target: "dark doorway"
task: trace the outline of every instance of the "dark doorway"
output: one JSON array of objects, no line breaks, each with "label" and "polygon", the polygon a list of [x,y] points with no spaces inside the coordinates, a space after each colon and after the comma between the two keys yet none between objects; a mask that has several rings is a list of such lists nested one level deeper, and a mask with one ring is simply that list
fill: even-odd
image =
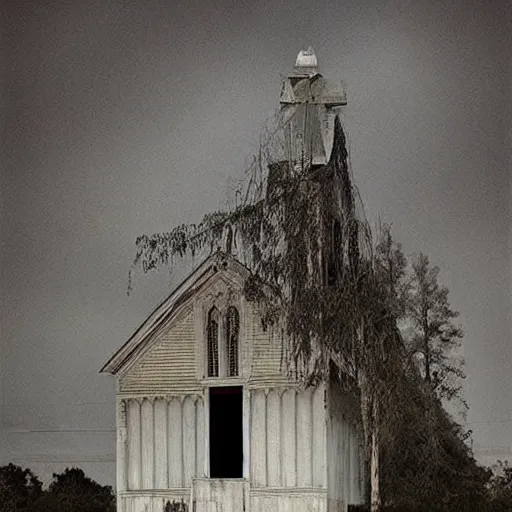
[{"label": "dark doorway", "polygon": [[243,398],[241,385],[236,387],[220,387],[210,388],[209,414],[210,474],[210,478],[243,478],[243,441],[242,418],[242,402]]}]

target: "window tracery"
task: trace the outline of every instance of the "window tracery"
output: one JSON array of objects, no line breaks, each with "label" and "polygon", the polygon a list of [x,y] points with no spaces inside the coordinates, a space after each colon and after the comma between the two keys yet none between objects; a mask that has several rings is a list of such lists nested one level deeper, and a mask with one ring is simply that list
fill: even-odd
[{"label": "window tracery", "polygon": [[218,310],[214,307],[212,307],[208,314],[207,332],[208,358],[208,377],[219,377],[219,315]]},{"label": "window tracery", "polygon": [[240,315],[238,309],[233,305],[226,307],[217,308],[218,304],[215,304],[209,309],[206,320],[206,327],[205,331],[206,337],[206,373],[208,377],[235,377],[239,375]]},{"label": "window tracery", "polygon": [[238,376],[239,372],[239,360],[238,356],[239,340],[239,315],[238,311],[234,306],[230,306],[227,311],[226,316],[226,338],[228,361],[228,376]]}]

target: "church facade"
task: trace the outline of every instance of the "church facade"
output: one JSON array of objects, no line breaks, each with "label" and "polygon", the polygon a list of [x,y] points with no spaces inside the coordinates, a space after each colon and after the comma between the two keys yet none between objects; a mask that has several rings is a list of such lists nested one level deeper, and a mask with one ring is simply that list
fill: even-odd
[{"label": "church facade", "polygon": [[[174,503],[182,503],[189,512],[308,512],[345,512],[349,504],[362,504],[365,482],[362,438],[357,397],[345,391],[334,381],[306,388],[287,371],[285,348],[281,335],[271,328],[263,329],[257,303],[248,301],[242,292],[250,271],[231,255],[219,251],[208,258],[172,293],[159,305],[122,348],[114,354],[101,370],[116,377],[117,429],[117,492],[119,512],[165,512]],[[293,87],[315,75],[316,56],[302,51],[305,65],[283,87],[282,104],[297,106],[302,101]],[[329,108],[343,105],[342,97],[331,94],[326,102],[319,102],[318,126],[329,121]],[[320,133],[309,154],[311,160],[324,158],[331,140]],[[288,132],[307,129],[299,123]]]}]

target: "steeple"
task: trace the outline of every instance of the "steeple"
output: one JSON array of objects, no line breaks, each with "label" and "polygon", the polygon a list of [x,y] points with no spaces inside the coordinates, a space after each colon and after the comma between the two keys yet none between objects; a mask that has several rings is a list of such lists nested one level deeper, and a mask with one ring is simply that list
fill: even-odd
[{"label": "steeple", "polygon": [[331,155],[335,115],[340,112],[340,108],[347,103],[345,90],[341,82],[327,81],[318,71],[318,63],[314,50],[310,47],[306,50],[301,50],[298,54],[292,72],[283,80],[280,95],[280,101],[285,129],[285,143],[288,159],[296,164],[301,163],[308,165],[325,165]]},{"label": "steeple", "polygon": [[317,73],[317,59],[315,54],[311,46],[306,50],[301,50],[298,55],[295,63],[294,70],[295,75],[304,76],[312,76]]}]

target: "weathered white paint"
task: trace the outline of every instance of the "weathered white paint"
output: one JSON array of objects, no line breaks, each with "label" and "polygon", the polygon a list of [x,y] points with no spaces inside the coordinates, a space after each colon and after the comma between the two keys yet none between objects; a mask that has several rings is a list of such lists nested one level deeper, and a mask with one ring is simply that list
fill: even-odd
[{"label": "weathered white paint", "polygon": [[343,487],[341,441],[342,432],[341,403],[331,384],[327,388],[327,411],[328,415],[327,428],[327,455],[328,477],[328,508],[329,512],[340,511],[344,510],[346,503],[343,498]]},{"label": "weathered white paint", "polygon": [[251,420],[250,424],[251,436],[251,486],[256,487],[326,487],[326,428],[323,385],[318,389],[299,390],[295,387],[287,389],[277,388],[266,390],[252,389],[251,394]]},{"label": "weathered white paint", "polygon": [[120,378],[120,393],[136,393],[151,394],[175,392],[186,393],[200,392],[200,386],[196,376],[195,348],[194,314],[192,304],[180,315],[175,324],[169,327],[167,331],[162,332],[158,340],[139,362],[131,367]]},{"label": "weathered white paint", "polygon": [[123,400],[117,400],[116,405],[116,418],[117,440],[117,455],[118,461],[116,471],[116,479],[117,489],[124,492],[127,488],[127,429],[127,419],[126,402]]},{"label": "weathered white paint", "polygon": [[327,512],[327,491],[325,490],[306,488],[250,488],[250,512]]},{"label": "weathered white paint", "polygon": [[154,480],[156,489],[165,489],[168,487],[167,440],[167,401],[164,399],[157,399],[154,404],[154,436],[155,458],[155,476]]},{"label": "weathered white paint", "polygon": [[347,505],[349,502],[350,483],[349,474],[349,469],[348,465],[349,459],[348,454],[349,450],[348,419],[345,411],[341,416],[341,423],[340,427],[341,431],[341,440],[340,453],[342,464],[341,468],[342,486],[342,491],[341,495],[343,500]]},{"label": "weathered white paint", "polygon": [[312,446],[313,442],[312,435],[312,416],[311,389],[306,389],[297,394],[297,486],[300,487],[312,487]]},{"label": "weathered white paint", "polygon": [[267,472],[266,477],[267,486],[276,487],[281,484],[280,466],[281,460],[280,453],[281,431],[280,425],[281,409],[281,394],[279,390],[275,389],[270,391],[267,396],[266,413],[266,434],[267,444],[266,448],[267,452],[266,465]]},{"label": "weathered white paint", "polygon": [[250,377],[248,382],[251,387],[269,388],[277,386],[285,386],[291,382],[287,375],[285,362],[284,343],[280,330],[276,327],[264,330],[261,324],[260,318],[257,306],[251,304],[250,307],[252,311],[252,327],[249,338],[251,346]]},{"label": "weathered white paint", "polygon": [[205,419],[204,402],[202,397],[197,397],[195,413],[196,413],[195,419],[196,425],[196,436],[195,441],[196,451],[195,476],[200,477],[206,477],[206,473],[204,472],[205,434]]},{"label": "weathered white paint", "polygon": [[312,437],[314,443],[312,457],[313,455],[313,465],[312,469],[313,477],[313,486],[327,488],[327,483],[326,444],[326,424],[325,395],[324,386],[322,385],[313,390],[312,410],[313,416],[313,433]]},{"label": "weathered white paint", "polygon": [[194,504],[191,510],[209,512],[213,511],[224,512],[239,512],[248,508],[244,504],[246,500],[247,488],[247,482],[242,479],[195,479],[193,484],[192,497]]},{"label": "weathered white paint", "polygon": [[143,491],[145,490],[123,492],[118,494],[119,503],[123,512],[163,512],[166,502],[183,502],[188,504],[190,495],[190,489],[186,488],[176,488],[178,489],[160,490],[155,490]]},{"label": "weathered white paint", "polygon": [[128,400],[128,426],[127,430],[128,436],[128,489],[141,489],[141,451],[140,438],[141,434],[140,417],[140,404],[138,400]]},{"label": "weathered white paint", "polygon": [[184,487],[182,479],[183,456],[182,421],[182,404],[180,398],[172,398],[168,404],[168,422],[167,426],[168,446],[168,484],[170,488],[177,488]]},{"label": "weathered white paint", "polygon": [[282,444],[282,481],[284,487],[296,487],[297,479],[296,465],[297,467],[296,456],[296,389],[287,389],[282,396],[282,403],[281,418],[282,424],[281,433],[283,441]]},{"label": "weathered white paint", "polygon": [[183,439],[183,482],[186,487],[191,487],[192,479],[195,475],[196,453],[196,433],[195,408],[196,402],[195,397],[189,396],[185,398],[183,405],[183,421],[182,425]]},{"label": "weathered white paint", "polygon": [[[240,509],[241,498],[246,512],[298,511],[345,512],[346,504],[359,502],[362,498],[360,437],[357,425],[357,405],[352,396],[334,385],[303,389],[287,377],[282,368],[283,348],[276,332],[262,330],[256,308],[236,296],[236,288],[225,293],[226,282],[218,278],[215,293],[205,288],[200,295],[192,298],[193,307],[184,311],[152,347],[146,351],[142,360],[130,366],[124,376],[124,385],[119,388],[117,423],[118,451],[119,512],[162,512],[166,501],[182,497],[195,502],[196,510],[223,512]],[[209,387],[223,385],[243,387],[242,423],[243,435],[243,480],[208,479],[209,469]],[[235,302],[241,309],[240,367],[242,374],[234,378],[204,378],[204,347],[200,356],[196,353],[205,341],[202,326],[197,326],[197,312],[203,315],[204,305],[200,300],[217,301],[222,296],[225,304]],[[174,362],[169,359],[178,350],[178,362],[187,368],[179,375],[171,375]],[[158,371],[164,372],[163,385],[158,379]],[[126,407],[124,419],[121,404],[123,399]],[[179,343],[172,351],[168,344]]]},{"label": "weathered white paint", "polygon": [[361,502],[361,497],[359,483],[359,453],[360,449],[359,442],[359,438],[356,424],[352,422],[351,425],[351,438],[350,466],[351,470],[350,474],[351,482],[350,503],[356,504]]},{"label": "weathered white paint", "polygon": [[308,69],[317,67],[317,59],[313,50],[310,46],[307,50],[301,50],[297,56],[294,68],[304,68]]},{"label": "weathered white paint", "polygon": [[338,384],[331,383],[327,388],[327,454],[328,476],[328,491],[329,511],[345,511],[345,507],[349,504],[358,504],[363,502],[364,494],[361,490],[359,481],[362,456],[361,436],[358,418],[357,400],[347,392],[342,390]]},{"label": "weathered white paint", "polygon": [[252,390],[251,437],[251,475],[252,485],[257,486],[266,486],[266,396],[264,390]]},{"label": "weathered white paint", "polygon": [[153,411],[153,400],[144,399],[141,406],[141,427],[142,463],[141,467],[142,471],[142,489],[153,489],[154,487],[153,481],[154,471],[154,434]]}]

